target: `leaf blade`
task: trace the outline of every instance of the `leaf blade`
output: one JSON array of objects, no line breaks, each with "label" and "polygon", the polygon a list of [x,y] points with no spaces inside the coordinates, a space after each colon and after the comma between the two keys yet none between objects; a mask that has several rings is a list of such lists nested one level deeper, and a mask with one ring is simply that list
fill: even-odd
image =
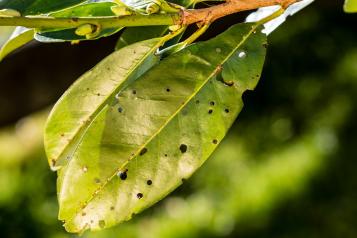
[{"label": "leaf blade", "polygon": [[1,47],[0,52],[0,62],[8,55],[12,52],[26,44],[32,40],[34,35],[34,30],[21,27],[17,27],[8,41]]},{"label": "leaf blade", "polygon": [[[246,24],[233,27],[221,36],[210,41],[193,45],[161,62],[121,92],[117,104],[108,108],[99,115],[94,126],[89,128],[88,133],[79,146],[73,158],[64,169],[59,172],[58,189],[60,208],[59,218],[66,221],[65,228],[71,232],[78,232],[88,229],[96,230],[111,226],[131,218],[132,214],[139,212],[162,198],[180,184],[182,178],[188,178],[208,157],[223,138],[242,106],[241,95],[245,90],[254,88],[260,75],[265,53],[265,35],[256,32],[257,25]],[[236,71],[233,66],[242,63],[237,51],[243,48],[250,51],[244,60],[248,63],[242,68],[246,71],[238,82],[235,77]],[[229,87],[218,77],[223,63],[222,77],[229,81],[235,80],[235,86]],[[127,180],[123,181],[117,174],[128,172]],[[195,123],[194,116],[198,111],[201,116],[199,124]],[[196,139],[197,144],[190,144],[187,140],[191,137]],[[146,180],[151,180],[156,187],[148,187]],[[244,45],[247,39],[255,44]],[[201,99],[200,109],[194,110]],[[155,178],[149,173],[156,170]],[[216,98],[212,101],[208,101],[209,96]],[[165,151],[159,148],[165,144]],[[162,69],[171,69],[167,73]],[[208,120],[212,116],[216,120]],[[151,189],[151,195],[147,195]],[[175,174],[176,169],[180,172]],[[250,39],[255,37],[255,41]],[[158,159],[161,164],[157,164]]]}]

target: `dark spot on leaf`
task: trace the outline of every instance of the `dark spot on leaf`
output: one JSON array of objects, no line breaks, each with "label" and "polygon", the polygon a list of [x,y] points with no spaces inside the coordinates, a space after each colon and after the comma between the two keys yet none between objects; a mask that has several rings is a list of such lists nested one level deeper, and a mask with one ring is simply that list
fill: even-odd
[{"label": "dark spot on leaf", "polygon": [[122,180],[126,180],[127,178],[127,171],[129,170],[126,170],[119,173],[120,180],[121,179]]},{"label": "dark spot on leaf", "polygon": [[143,198],[143,194],[142,193],[138,193],[137,196],[138,200],[139,199]]},{"label": "dark spot on leaf", "polygon": [[140,151],[139,155],[141,156],[145,154],[145,152],[146,154],[148,150],[146,149],[148,148],[144,148]]},{"label": "dark spot on leaf", "polygon": [[210,114],[214,113],[213,112],[213,110],[211,109],[207,112]]},{"label": "dark spot on leaf", "polygon": [[74,22],[78,22],[78,18],[76,17],[72,17],[72,21]]},{"label": "dark spot on leaf", "polygon": [[167,88],[166,91],[169,92],[171,91],[170,88]]},{"label": "dark spot on leaf", "polygon": [[169,155],[165,154],[163,155],[166,157]]},{"label": "dark spot on leaf", "polygon": [[225,111],[227,113],[229,113],[230,112],[228,108],[226,108]]},{"label": "dark spot on leaf", "polygon": [[93,219],[92,221],[91,219],[90,223],[94,223]]},{"label": "dark spot on leaf", "polygon": [[218,140],[217,139],[213,139],[212,143],[215,144],[219,143],[218,142]]},{"label": "dark spot on leaf", "polygon": [[98,222],[100,228],[104,228],[105,226],[105,221],[103,220],[99,220],[99,224]]},{"label": "dark spot on leaf", "polygon": [[94,179],[95,183],[99,184],[101,182],[99,178],[96,178]]},{"label": "dark spot on leaf", "polygon": [[123,112],[123,108],[121,107],[119,107],[118,110],[119,113],[122,113]]},{"label": "dark spot on leaf", "polygon": [[89,88],[85,89],[88,91],[91,89]]},{"label": "dark spot on leaf", "polygon": [[100,96],[102,94],[98,93],[97,92],[97,96]]},{"label": "dark spot on leaf", "polygon": [[183,178],[181,179],[182,183],[186,182],[186,180],[187,179]]},{"label": "dark spot on leaf", "polygon": [[179,148],[181,152],[182,153],[188,152],[187,151],[187,145],[183,144],[181,144]]},{"label": "dark spot on leaf", "polygon": [[196,100],[196,104],[199,104],[201,102],[198,100]]},{"label": "dark spot on leaf", "polygon": [[53,159],[51,161],[53,168],[56,164],[56,161],[57,160]]},{"label": "dark spot on leaf", "polygon": [[147,180],[147,185],[152,185],[152,180]]},{"label": "dark spot on leaf", "polygon": [[115,208],[114,206],[111,206],[110,209],[111,210],[113,211]]},{"label": "dark spot on leaf", "polygon": [[62,132],[61,137],[64,137],[64,134]]},{"label": "dark spot on leaf", "polygon": [[84,212],[83,211],[82,216],[86,216],[86,213]]},{"label": "dark spot on leaf", "polygon": [[137,93],[136,90],[134,90],[131,92],[135,95]]},{"label": "dark spot on leaf", "polygon": [[210,103],[211,106],[214,106],[215,104],[214,100],[213,102],[212,100]]}]

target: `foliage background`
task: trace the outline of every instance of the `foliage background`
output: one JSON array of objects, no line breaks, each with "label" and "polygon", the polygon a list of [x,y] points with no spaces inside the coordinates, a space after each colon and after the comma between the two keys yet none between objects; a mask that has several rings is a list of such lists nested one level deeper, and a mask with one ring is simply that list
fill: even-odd
[{"label": "foliage background", "polygon": [[[357,237],[357,183],[355,151],[357,140],[357,35],[355,29],[356,15],[342,13],[342,2],[321,0],[292,17],[270,37],[270,45],[262,79],[255,91],[244,95],[245,107],[231,131],[214,155],[194,176],[167,198],[129,222],[98,233],[86,233],[83,237],[149,237],[273,237],[278,238]],[[65,233],[57,219],[57,206],[55,184],[56,175],[49,170],[42,146],[42,128],[48,109],[75,79],[111,52],[117,36],[73,46],[66,44],[41,44],[33,43],[12,55],[0,64],[0,183],[0,237],[76,237]],[[219,33],[232,23],[244,18],[244,14],[239,14],[217,22],[203,39]],[[0,28],[0,43],[7,37],[8,28]]]}]

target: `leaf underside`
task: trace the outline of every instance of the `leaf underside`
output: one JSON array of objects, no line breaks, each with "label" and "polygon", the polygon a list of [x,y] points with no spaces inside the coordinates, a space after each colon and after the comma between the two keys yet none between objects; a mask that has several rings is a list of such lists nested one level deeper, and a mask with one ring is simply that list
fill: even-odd
[{"label": "leaf underside", "polygon": [[[116,96],[112,95],[106,106],[98,113],[77,144],[67,165],[58,171],[58,196],[60,207],[59,219],[64,220],[66,230],[70,232],[81,232],[87,229],[96,230],[112,226],[126,220],[161,199],[177,187],[204,163],[223,138],[243,106],[241,95],[248,89],[254,89],[259,79],[265,56],[266,38],[256,24],[240,24],[231,28],[219,36],[206,42],[195,44],[164,60],[133,82],[120,90]],[[67,118],[75,119],[84,112],[75,110],[76,105],[66,105],[74,107],[70,110],[64,107],[59,111],[67,116],[50,119],[67,125]],[[78,107],[84,110],[92,104],[90,97]],[[95,85],[99,78],[88,76],[88,81]],[[117,83],[110,78],[103,76],[108,82]],[[54,135],[59,136],[61,132],[58,129]],[[117,62],[117,67],[121,67],[122,62]],[[106,80],[102,79],[101,84]]]}]

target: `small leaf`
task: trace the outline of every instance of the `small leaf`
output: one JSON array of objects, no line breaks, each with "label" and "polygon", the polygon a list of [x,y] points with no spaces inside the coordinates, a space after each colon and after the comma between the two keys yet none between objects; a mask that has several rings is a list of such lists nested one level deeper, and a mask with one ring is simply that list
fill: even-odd
[{"label": "small leaf", "polygon": [[137,78],[158,61],[158,58],[153,54],[161,44],[161,39],[157,38],[134,44],[113,53],[91,70],[85,74],[71,86],[69,90],[62,96],[53,109],[48,120],[45,131],[45,148],[52,169],[56,170],[67,163],[76,149],[84,134],[97,116],[111,101],[116,94],[129,82]]},{"label": "small leaf", "polygon": [[[167,58],[129,85],[121,90],[109,106],[100,111],[87,130],[68,164],[58,172],[58,196],[60,207],[59,219],[65,220],[65,228],[70,232],[80,232],[87,229],[97,230],[112,226],[126,220],[164,197],[178,186],[203,164],[221,141],[237,116],[243,105],[241,97],[244,91],[255,87],[259,78],[264,61],[266,38],[257,24],[241,24],[233,27],[214,39],[192,45]],[[61,124],[68,124],[64,117]]]},{"label": "small leaf", "polygon": [[[115,3],[109,2],[95,2],[93,3],[87,3],[83,4],[57,12],[49,15],[55,17],[65,17],[69,18],[86,17],[95,17],[112,16],[116,15],[111,11],[111,7],[115,5]],[[41,42],[58,42],[78,40],[87,40],[86,36],[76,34],[76,28],[72,29],[47,29],[43,31],[39,32],[35,35],[35,39]],[[114,28],[110,29],[106,29],[99,32],[99,34],[90,39],[92,40],[112,35],[121,30],[123,28]]]},{"label": "small leaf", "polygon": [[0,3],[0,9],[12,9],[17,11],[21,13],[21,15],[36,15],[56,11],[70,7],[81,3],[87,1],[85,0],[31,0],[1,0]]},{"label": "small leaf", "polygon": [[22,27],[17,27],[9,39],[2,47],[0,50],[0,61],[1,61],[9,54],[20,47],[33,40],[34,32],[34,31],[35,30]]},{"label": "small leaf", "polygon": [[353,13],[357,12],[357,0],[345,0],[344,7],[344,11],[348,13]]}]

